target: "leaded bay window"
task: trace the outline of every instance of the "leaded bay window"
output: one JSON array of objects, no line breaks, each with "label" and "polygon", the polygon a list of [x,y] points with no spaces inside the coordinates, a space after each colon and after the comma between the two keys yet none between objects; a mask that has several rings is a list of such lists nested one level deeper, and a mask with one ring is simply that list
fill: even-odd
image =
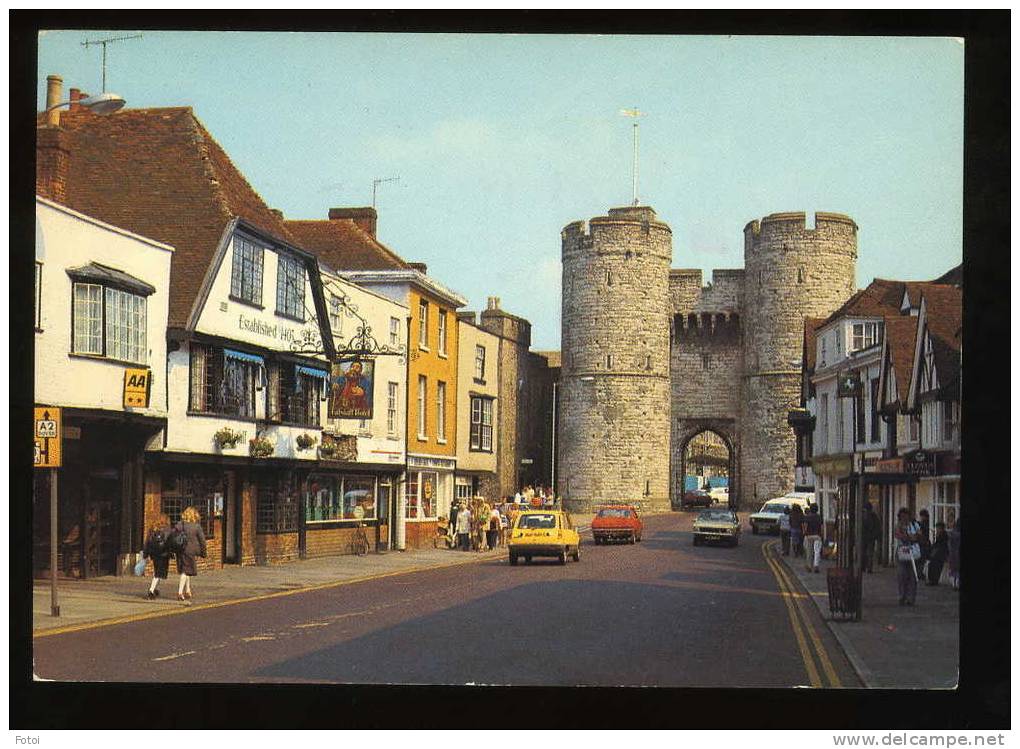
[{"label": "leaded bay window", "polygon": [[198,344],[191,344],[191,389],[189,410],[198,413],[210,413],[249,419],[255,418],[255,391],[263,361],[261,357],[243,352]]},{"label": "leaded bay window", "polygon": [[262,286],[264,250],[261,246],[243,237],[235,236],[233,244],[233,256],[231,286],[231,296],[235,299],[257,305],[262,305]]},{"label": "leaded bay window", "polygon": [[471,397],[470,451],[492,452],[492,413],[493,399],[484,397]]},{"label": "leaded bay window", "polygon": [[305,268],[303,262],[296,257],[279,252],[278,259],[277,282],[277,312],[300,321],[304,321],[305,278]]},{"label": "leaded bay window", "polygon": [[347,520],[360,521],[377,519],[377,484],[375,476],[367,476],[324,474],[311,474],[306,483],[304,512],[306,523],[321,523]]},{"label": "leaded bay window", "polygon": [[281,361],[270,365],[270,380],[269,384],[270,402],[269,414],[272,420],[314,427],[320,426],[320,406],[323,384],[326,371],[295,364],[291,362]]},{"label": "leaded bay window", "polygon": [[200,515],[200,524],[207,540],[213,538],[215,529],[214,518],[216,509],[215,502],[217,493],[222,496],[226,489],[224,477],[221,472],[205,469],[191,468],[189,469],[170,469],[163,473],[161,486],[160,511],[168,516],[172,525],[180,521],[182,512],[188,507],[194,507]]},{"label": "leaded bay window", "polygon": [[145,296],[102,284],[83,282],[73,282],[73,353],[101,356],[122,361],[143,364],[147,363],[146,306]]},{"label": "leaded bay window", "polygon": [[284,476],[277,479],[265,479],[258,484],[256,515],[256,533],[264,534],[296,532],[298,528],[299,493],[290,477]]}]

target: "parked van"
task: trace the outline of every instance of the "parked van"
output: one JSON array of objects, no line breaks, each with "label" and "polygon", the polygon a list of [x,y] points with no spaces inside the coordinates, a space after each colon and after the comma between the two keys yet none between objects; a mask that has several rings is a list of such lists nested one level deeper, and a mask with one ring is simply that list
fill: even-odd
[{"label": "parked van", "polygon": [[784,514],[788,514],[794,505],[799,505],[806,514],[808,507],[815,502],[815,495],[811,492],[790,492],[782,496],[766,501],[758,512],[750,515],[749,520],[753,534],[766,533],[779,533],[779,518]]}]

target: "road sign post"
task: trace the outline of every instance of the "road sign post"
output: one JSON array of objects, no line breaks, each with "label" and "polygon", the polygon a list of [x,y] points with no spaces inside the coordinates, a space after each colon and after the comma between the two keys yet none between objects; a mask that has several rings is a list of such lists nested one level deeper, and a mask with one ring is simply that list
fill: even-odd
[{"label": "road sign post", "polygon": [[51,591],[51,616],[60,617],[57,586],[58,546],[59,542],[58,525],[58,470],[62,463],[62,417],[60,408],[38,407],[34,409],[34,464],[36,468],[48,468],[50,475],[50,565]]}]

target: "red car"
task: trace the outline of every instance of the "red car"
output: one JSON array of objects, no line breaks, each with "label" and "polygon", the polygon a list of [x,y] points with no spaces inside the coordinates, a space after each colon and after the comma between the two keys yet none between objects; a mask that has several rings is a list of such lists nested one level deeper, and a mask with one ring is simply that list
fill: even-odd
[{"label": "red car", "polygon": [[592,533],[596,544],[603,544],[612,541],[622,540],[632,544],[641,541],[643,526],[634,507],[626,505],[615,505],[601,508],[596,512],[591,524]]}]

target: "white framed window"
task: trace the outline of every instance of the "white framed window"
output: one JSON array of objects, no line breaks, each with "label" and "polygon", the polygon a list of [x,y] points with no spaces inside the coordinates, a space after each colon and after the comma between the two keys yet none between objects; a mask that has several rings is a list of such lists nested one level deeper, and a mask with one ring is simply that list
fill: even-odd
[{"label": "white framed window", "polygon": [[457,501],[470,501],[474,493],[473,490],[473,486],[470,479],[465,477],[458,477],[455,486],[455,497]]},{"label": "white framed window", "polygon": [[445,357],[447,354],[447,319],[448,315],[445,310],[438,310],[438,341],[439,353]]},{"label": "white framed window", "polygon": [[829,421],[829,397],[828,393],[823,393],[820,399],[820,403],[818,425],[818,429],[821,439],[818,441],[820,450],[819,454],[823,455],[828,453],[828,446],[830,442],[828,435]]},{"label": "white framed window", "polygon": [[41,319],[41,303],[42,281],[42,263],[37,261],[35,264],[35,327],[38,331],[42,328]]},{"label": "white framed window", "polygon": [[146,297],[100,284],[74,282],[73,287],[73,352],[78,353],[103,356],[117,360],[143,364],[147,362],[146,311]]},{"label": "white framed window", "polygon": [[437,439],[440,441],[446,441],[445,414],[446,388],[446,383],[441,381],[437,381],[436,398],[437,424]]},{"label": "white framed window", "polygon": [[426,416],[427,394],[427,379],[425,375],[419,375],[418,380],[418,440],[427,440],[427,434],[426,430],[427,424]]},{"label": "white framed window", "polygon": [[492,452],[492,399],[480,397],[471,397],[470,451]]},{"label": "white framed window", "polygon": [[262,300],[263,248],[246,238],[238,236],[234,237],[231,287],[231,296],[238,300],[260,305]]},{"label": "white framed window", "polygon": [[820,339],[820,348],[819,363],[822,367],[826,366],[827,348],[827,336],[823,335]]},{"label": "white framed window", "polygon": [[343,314],[342,301],[341,297],[335,294],[330,294],[329,303],[329,317],[331,330],[334,336],[338,336],[342,334],[343,322]]},{"label": "white framed window", "polygon": [[944,522],[947,530],[951,529],[960,515],[958,481],[938,481],[935,485],[935,502],[933,507],[932,528],[934,532],[934,523]]},{"label": "white framed window", "polygon": [[852,324],[851,347],[850,352],[866,349],[878,344],[880,341],[880,323],[876,322],[863,322]]},{"label": "white framed window", "polygon": [[277,288],[277,312],[300,321],[304,321],[305,275],[305,266],[297,257],[282,253],[278,253]]},{"label": "white framed window", "polygon": [[906,417],[907,422],[908,438],[908,442],[918,442],[920,437],[920,417],[913,414],[908,414]]},{"label": "white framed window", "polygon": [[387,433],[392,436],[396,433],[398,398],[398,383],[389,381],[387,389]]},{"label": "white framed window", "polygon": [[421,300],[419,307],[419,349],[428,350],[428,314],[429,306],[426,301]]},{"label": "white framed window", "polygon": [[476,345],[475,349],[475,367],[474,376],[476,380],[484,381],[485,371],[486,350],[484,346]]},{"label": "white framed window", "polygon": [[390,345],[395,347],[399,345],[400,337],[400,320],[395,317],[390,317],[389,330]]},{"label": "white framed window", "polygon": [[953,401],[942,401],[942,441],[948,443],[954,442],[957,436],[958,418],[958,404]]}]

